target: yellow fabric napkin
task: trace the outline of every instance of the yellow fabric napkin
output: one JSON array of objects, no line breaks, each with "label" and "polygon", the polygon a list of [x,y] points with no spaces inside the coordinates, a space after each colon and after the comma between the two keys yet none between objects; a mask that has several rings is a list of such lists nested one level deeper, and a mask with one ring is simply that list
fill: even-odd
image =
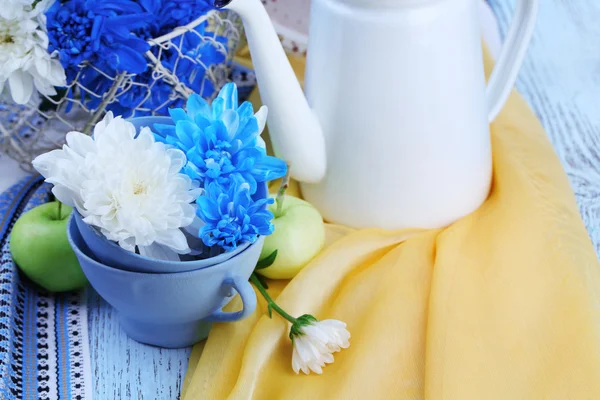
[{"label": "yellow fabric napkin", "polygon": [[[600,267],[581,218],[569,182],[541,126],[523,99],[515,92],[492,128],[494,156],[494,185],[488,201],[476,212],[443,230],[388,232],[377,230],[348,231],[340,227],[329,226],[329,246],[291,282],[270,282],[272,295],[292,316],[310,313],[321,319],[333,318],[345,321],[352,335],[350,348],[335,354],[335,362],[324,369],[323,375],[295,375],[291,367],[292,346],[288,336],[288,324],[278,317],[268,318],[264,301],[260,301],[255,314],[242,322],[214,326],[201,355],[198,349],[192,358],[182,398],[186,400],[215,399],[438,399],[475,400],[600,399]],[[489,74],[491,62],[486,52],[486,67]],[[240,308],[239,300],[231,308]]]}]

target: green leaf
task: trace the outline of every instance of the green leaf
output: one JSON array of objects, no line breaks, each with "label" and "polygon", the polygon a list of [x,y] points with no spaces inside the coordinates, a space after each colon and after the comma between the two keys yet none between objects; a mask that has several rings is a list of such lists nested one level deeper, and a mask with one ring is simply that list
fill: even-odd
[{"label": "green leaf", "polygon": [[265,280],[261,275],[255,274],[253,275],[255,275],[257,279],[264,288],[264,289],[268,289],[269,287]]},{"label": "green leaf", "polygon": [[256,266],[255,270],[259,270],[267,268],[271,266],[275,261],[279,250],[275,250],[275,251],[265,258],[259,261]]}]

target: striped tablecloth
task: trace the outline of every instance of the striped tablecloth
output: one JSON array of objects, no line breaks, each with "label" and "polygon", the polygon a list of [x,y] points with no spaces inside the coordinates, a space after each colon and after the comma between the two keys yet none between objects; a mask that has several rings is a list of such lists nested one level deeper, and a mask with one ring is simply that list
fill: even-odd
[{"label": "striped tablecloth", "polygon": [[92,398],[86,303],[84,292],[77,292],[53,295],[38,287],[21,274],[11,258],[9,247],[9,236],[13,224],[22,213],[49,200],[50,196],[49,187],[38,177],[27,177],[0,195],[0,245],[1,249],[0,264],[0,399],[44,399],[57,400],[70,399],[87,400]]}]

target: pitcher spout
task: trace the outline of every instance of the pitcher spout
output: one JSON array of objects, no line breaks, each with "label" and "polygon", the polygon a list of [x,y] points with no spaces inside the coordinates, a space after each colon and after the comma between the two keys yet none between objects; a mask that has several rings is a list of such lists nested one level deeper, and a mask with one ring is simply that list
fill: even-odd
[{"label": "pitcher spout", "polygon": [[268,108],[268,126],[273,148],[277,156],[289,163],[291,176],[298,181],[315,184],[324,178],[326,167],[326,156],[324,136],[320,123],[310,107],[282,46],[278,36],[266,10],[260,0],[214,0],[215,8],[232,10],[239,15],[243,21],[262,101]]}]

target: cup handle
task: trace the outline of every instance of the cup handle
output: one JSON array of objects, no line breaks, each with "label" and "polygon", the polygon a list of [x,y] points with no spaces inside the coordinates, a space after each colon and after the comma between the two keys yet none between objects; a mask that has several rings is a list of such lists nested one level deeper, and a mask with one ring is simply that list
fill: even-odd
[{"label": "cup handle", "polygon": [[209,322],[233,322],[241,320],[249,316],[256,309],[257,301],[255,292],[252,286],[247,279],[244,279],[238,276],[233,276],[235,277],[225,279],[223,282],[223,286],[233,287],[239,294],[242,300],[243,306],[242,311],[232,312],[225,312],[221,310],[214,311],[208,318],[204,319]]},{"label": "cup handle", "polygon": [[526,55],[526,51],[532,36],[535,24],[539,2],[539,0],[518,0],[517,3],[514,17],[508,32],[500,54],[489,80],[486,93],[486,99],[489,109],[488,119],[491,123],[501,110],[508,98],[515,83],[520,68]]}]

